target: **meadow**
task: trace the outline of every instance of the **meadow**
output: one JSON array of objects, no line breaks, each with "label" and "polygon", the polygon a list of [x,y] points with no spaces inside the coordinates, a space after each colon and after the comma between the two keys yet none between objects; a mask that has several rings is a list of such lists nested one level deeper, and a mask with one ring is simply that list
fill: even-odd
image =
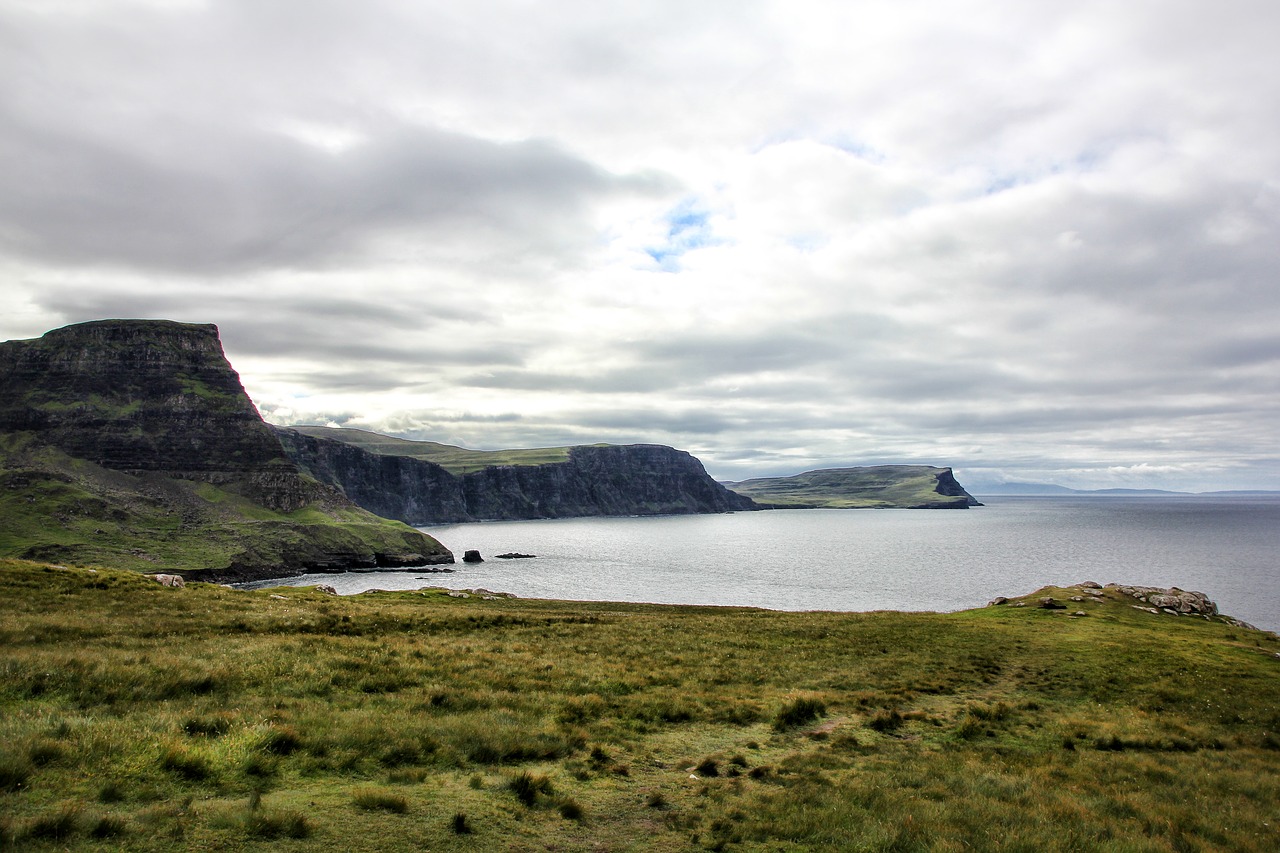
[{"label": "meadow", "polygon": [[[1077,588],[1042,591],[1005,605],[954,613],[788,613],[763,610],[521,600],[482,592],[373,592],[341,598],[310,588],[240,591],[201,583],[171,589],[134,572],[0,560],[0,846],[28,850],[870,850],[1280,850],[1280,637],[1217,620],[1147,613],[1113,590],[1072,603]],[[1062,611],[1035,606],[1047,594],[1069,605]]]}]

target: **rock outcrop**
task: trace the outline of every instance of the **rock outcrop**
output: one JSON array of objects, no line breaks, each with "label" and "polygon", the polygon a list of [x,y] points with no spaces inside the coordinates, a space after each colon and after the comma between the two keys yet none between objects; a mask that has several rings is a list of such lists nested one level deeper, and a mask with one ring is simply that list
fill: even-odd
[{"label": "rock outcrop", "polygon": [[274,431],[263,422],[222,351],[216,327],[157,320],[106,320],[67,326],[33,340],[0,342],[0,526],[0,540],[10,556],[181,572],[189,578],[241,580],[356,567],[401,567],[454,561],[450,552],[429,536],[367,513],[334,488],[302,473],[285,453]]},{"label": "rock outcrop", "polygon": [[1217,616],[1218,610],[1217,605],[1202,592],[1186,591],[1176,588],[1164,588],[1109,584],[1106,588],[1113,588],[1117,591],[1149,605],[1156,610],[1173,614],[1186,615]]},{"label": "rock outcrop", "polygon": [[340,487],[351,500],[375,513],[416,525],[483,520],[502,520],[570,517],[709,513],[757,509],[754,503],[714,482],[697,459],[686,452],[659,445],[596,445],[568,448],[566,461],[523,465],[492,465],[457,475],[437,464],[408,456],[372,453],[348,443],[286,428],[276,428],[289,457],[318,480]]}]

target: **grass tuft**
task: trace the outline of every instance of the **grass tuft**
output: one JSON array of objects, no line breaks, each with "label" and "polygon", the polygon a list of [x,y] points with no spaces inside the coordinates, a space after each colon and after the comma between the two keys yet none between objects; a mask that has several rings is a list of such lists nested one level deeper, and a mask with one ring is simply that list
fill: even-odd
[{"label": "grass tuft", "polygon": [[355,791],[353,795],[353,802],[359,808],[369,811],[380,810],[404,815],[408,810],[408,801],[404,796],[394,792],[371,787],[365,787]]},{"label": "grass tuft", "polygon": [[91,822],[88,834],[92,839],[101,840],[116,838],[126,834],[128,825],[124,819],[116,816],[101,816]]},{"label": "grass tuft", "polygon": [[775,730],[780,731],[804,725],[814,721],[825,714],[827,710],[825,703],[815,698],[809,697],[797,697],[786,702],[779,710],[773,719],[773,726]]},{"label": "grass tuft", "polygon": [[540,795],[550,796],[555,792],[550,779],[544,775],[535,775],[523,770],[522,772],[511,778],[507,786],[516,796],[519,801],[527,807],[531,807],[535,805]]},{"label": "grass tuft", "polygon": [[904,718],[900,712],[895,709],[880,710],[866,722],[866,726],[875,731],[885,733],[897,730],[904,724]]},{"label": "grass tuft", "polygon": [[64,841],[70,838],[77,832],[80,823],[81,813],[79,807],[74,805],[65,805],[54,812],[36,817],[26,827],[25,836],[35,839],[51,841]]},{"label": "grass tuft", "polygon": [[272,755],[281,756],[288,756],[302,748],[304,744],[301,736],[292,726],[274,726],[262,736],[259,742],[259,749]]},{"label": "grass tuft", "polygon": [[165,751],[160,760],[160,768],[174,773],[183,779],[190,782],[202,782],[210,779],[215,774],[208,759],[203,755],[178,747],[171,747]]},{"label": "grass tuft", "polygon": [[29,759],[11,754],[2,754],[0,758],[0,791],[7,792],[17,791],[27,786],[34,769]]}]

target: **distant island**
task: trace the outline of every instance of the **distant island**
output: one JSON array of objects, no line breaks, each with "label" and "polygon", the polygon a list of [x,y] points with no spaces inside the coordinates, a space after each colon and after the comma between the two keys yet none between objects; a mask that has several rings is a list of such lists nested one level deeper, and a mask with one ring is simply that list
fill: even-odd
[{"label": "distant island", "polygon": [[765,508],[874,508],[963,509],[982,505],[957,482],[951,469],[920,465],[883,465],[876,466],[815,470],[789,477],[752,479],[746,481],[725,483],[727,487],[740,494],[748,496]]}]

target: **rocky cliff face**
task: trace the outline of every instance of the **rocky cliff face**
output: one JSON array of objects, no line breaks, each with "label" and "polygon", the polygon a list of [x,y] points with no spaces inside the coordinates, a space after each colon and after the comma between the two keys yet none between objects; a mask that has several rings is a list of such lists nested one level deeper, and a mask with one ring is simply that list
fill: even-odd
[{"label": "rocky cliff face", "polygon": [[708,513],[756,509],[752,501],[729,491],[711,479],[699,461],[689,453],[660,445],[586,446],[571,448],[566,462],[536,465],[499,465],[458,476],[433,463],[405,456],[373,454],[346,443],[281,428],[277,430],[290,457],[319,480],[340,486],[351,499],[373,512],[413,524],[502,519],[522,519],[587,516]]},{"label": "rocky cliff face", "polygon": [[79,324],[52,331],[37,340],[0,342],[0,432],[36,432],[42,441],[73,457],[128,473],[158,471],[174,477],[235,485],[262,505],[284,511],[296,510],[315,495],[298,478],[296,470],[242,388],[238,376],[225,359],[215,326],[183,324],[169,321],[106,320]]},{"label": "rocky cliff face", "polygon": [[216,327],[150,320],[105,320],[64,327],[35,340],[0,342],[0,477],[7,486],[0,536],[20,556],[53,559],[68,555],[142,569],[148,561],[191,567],[238,578],[279,576],[309,569],[452,562],[452,555],[430,537],[370,515],[333,488],[302,474],[287,456],[273,430],[263,422],[222,352]]}]

